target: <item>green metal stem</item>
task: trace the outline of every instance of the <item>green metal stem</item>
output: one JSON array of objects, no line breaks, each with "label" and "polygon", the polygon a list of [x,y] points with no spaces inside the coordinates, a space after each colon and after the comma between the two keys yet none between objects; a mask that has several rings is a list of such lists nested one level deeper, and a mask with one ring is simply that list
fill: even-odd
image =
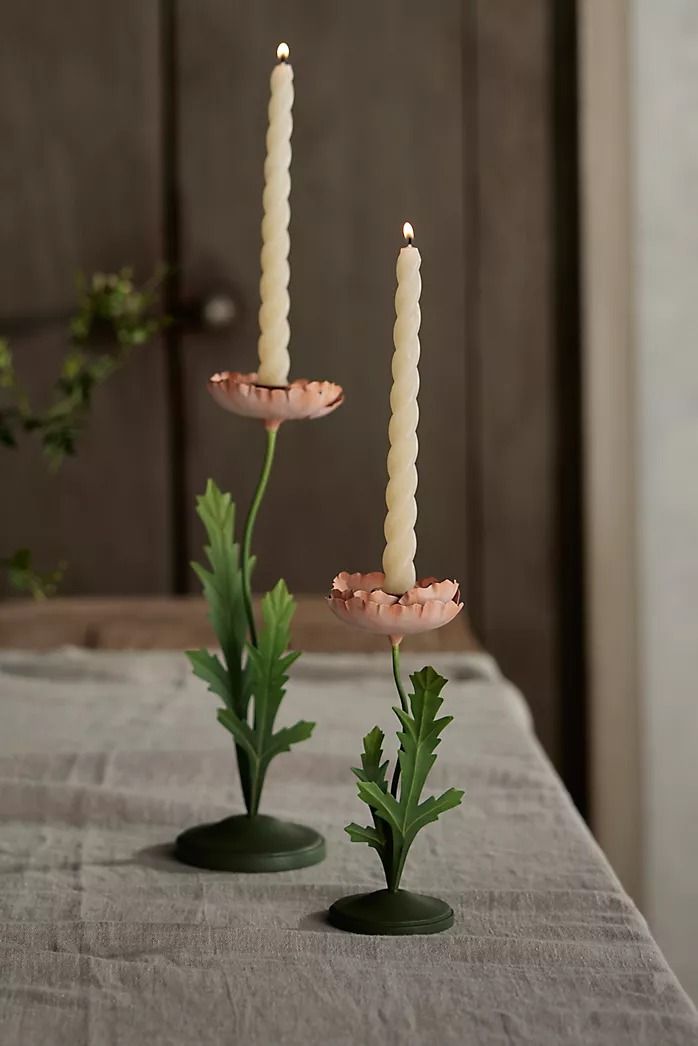
[{"label": "green metal stem", "polygon": [[403,711],[409,714],[409,707],[407,698],[401,681],[400,670],[400,649],[399,644],[394,644],[391,649],[392,651],[392,661],[393,675]]},{"label": "green metal stem", "polygon": [[[258,640],[252,601],[251,582],[251,548],[255,523],[269,480],[274,458],[277,430],[267,428],[267,438],[265,454],[260,474],[244,527],[241,556],[242,576],[242,592],[251,644],[257,646]],[[236,745],[238,766],[246,808],[249,817],[257,814],[262,790],[263,780],[260,776],[258,767],[253,768],[246,752]]]},{"label": "green metal stem", "polygon": [[[409,714],[409,707],[407,699],[402,683],[400,673],[400,653],[399,644],[392,644],[392,661],[393,677],[403,711]],[[397,757],[391,784],[391,794],[396,797],[400,776],[400,766],[399,759]]]},{"label": "green metal stem", "polygon": [[243,537],[242,552],[242,575],[243,595],[251,642],[255,647],[257,644],[257,634],[253,611],[251,589],[251,569],[250,565],[252,537],[257,515],[267,487],[273,462],[278,429],[267,428],[267,439],[265,455],[260,475],[252,502],[246,519]]},{"label": "green metal stem", "polygon": [[[406,852],[403,853],[403,846],[395,847],[391,844],[388,858],[389,872],[386,867],[386,878],[389,893],[397,893],[406,857]],[[400,653],[399,644],[392,644],[392,661],[393,677],[403,711],[409,713],[408,701],[402,684],[400,670]],[[391,783],[391,794],[396,798],[400,777],[400,765],[398,753]],[[394,837],[388,828],[394,843]]]},{"label": "green metal stem", "polygon": [[249,799],[247,805],[248,816],[254,816],[258,814],[260,800],[263,783],[263,778],[259,773],[258,767],[252,775],[251,788]]}]

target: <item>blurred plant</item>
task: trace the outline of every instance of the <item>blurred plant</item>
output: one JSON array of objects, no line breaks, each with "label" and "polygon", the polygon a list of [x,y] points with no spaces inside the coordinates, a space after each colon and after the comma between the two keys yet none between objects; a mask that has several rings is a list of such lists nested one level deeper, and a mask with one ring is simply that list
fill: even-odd
[{"label": "blurred plant", "polygon": [[80,275],[78,286],[78,310],[70,323],[71,343],[54,386],[52,401],[44,411],[35,410],[17,376],[11,351],[7,341],[0,339],[0,389],[4,389],[9,404],[0,408],[0,442],[9,447],[17,447],[19,433],[36,433],[51,467],[57,468],[66,456],[75,455],[77,439],[86,422],[94,390],[125,363],[133,348],[144,345],[156,335],[167,320],[154,311],[159,287],[164,276],[162,270],[140,289],[135,286],[131,269],[125,268],[114,274],[95,274],[89,280]]},{"label": "blurred plant", "polygon": [[38,600],[44,599],[55,594],[65,572],[66,564],[61,562],[54,570],[42,574],[33,567],[31,550],[25,548],[18,550],[8,559],[0,560],[0,564],[6,569],[9,583],[16,590],[27,594]]},{"label": "blurred plant", "polygon": [[[15,449],[22,434],[37,434],[50,469],[56,470],[66,457],[75,455],[78,438],[85,426],[95,389],[126,363],[133,349],[147,344],[168,321],[157,310],[159,289],[165,276],[165,270],[160,268],[142,288],[135,285],[131,268],[126,267],[115,273],[78,277],[78,309],[69,326],[70,344],[53,387],[51,402],[42,411],[35,408],[17,375],[11,350],[7,340],[0,338],[0,395],[4,401],[0,406],[0,444]],[[54,593],[65,569],[64,564],[43,575],[34,569],[30,550],[22,549],[0,563],[6,569],[9,582],[16,589],[41,599]]]}]

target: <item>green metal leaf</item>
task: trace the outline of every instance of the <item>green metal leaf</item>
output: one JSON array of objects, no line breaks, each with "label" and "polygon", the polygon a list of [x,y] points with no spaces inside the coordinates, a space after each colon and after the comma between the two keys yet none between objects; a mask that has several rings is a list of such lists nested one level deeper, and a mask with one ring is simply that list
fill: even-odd
[{"label": "green metal leaf", "polygon": [[460,804],[465,793],[460,789],[450,788],[438,797],[429,797],[419,805],[417,814],[410,825],[410,832],[412,839],[422,827],[431,822],[436,821],[441,814],[448,810],[456,807]]},{"label": "green metal leaf", "polygon": [[221,648],[228,678],[228,697],[223,701],[243,719],[246,714],[249,697],[243,668],[243,660],[247,631],[247,625],[242,590],[242,576],[239,547],[234,538],[235,506],[229,494],[221,492],[213,480],[209,480],[204,495],[197,498],[197,512],[206,530],[208,541],[205,550],[210,566],[210,570],[197,563],[191,564],[202,585],[209,609],[209,616]]},{"label": "green metal leaf", "polygon": [[204,649],[186,651],[186,655],[191,663],[194,674],[208,684],[208,689],[220,697],[228,708],[233,709],[230,682],[228,671],[217,656]]},{"label": "green metal leaf", "polygon": [[385,793],[388,787],[386,776],[389,761],[382,761],[382,747],[384,739],[384,734],[376,725],[363,739],[363,751],[361,756],[362,768],[351,768],[353,772],[359,781],[376,783]]},{"label": "green metal leaf", "polygon": [[399,830],[403,840],[411,840],[422,825],[423,815],[430,811],[435,814],[427,820],[435,820],[439,813],[427,800],[427,809],[420,805],[420,798],[428,775],[436,759],[435,750],[440,742],[440,735],[453,718],[449,716],[437,719],[437,714],[443,702],[440,694],[447,681],[430,666],[410,676],[414,691],[409,697],[411,718],[401,709],[395,709],[403,729],[397,733],[402,746],[398,756],[401,770],[399,806]]},{"label": "green metal leaf", "polygon": [[218,709],[217,716],[219,721],[233,736],[236,742],[246,753],[253,764],[258,764],[259,758],[256,749],[254,736],[248,724],[228,708]]},{"label": "green metal leaf", "polygon": [[295,608],[295,601],[289,593],[284,581],[280,580],[271,592],[267,593],[262,602],[263,625],[256,646],[250,643],[247,647],[247,690],[253,709],[252,732],[257,760],[252,780],[251,811],[256,812],[268,765],[275,756],[290,749],[291,745],[307,739],[311,734],[315,724],[303,721],[274,733],[274,725],[280,704],[284,696],[288,670],[298,657],[298,652],[288,650],[291,623]]},{"label": "green metal leaf", "polygon": [[386,821],[394,832],[401,834],[401,814],[399,804],[393,796],[386,792],[375,782],[362,782],[358,784],[359,797],[371,807],[382,819]]},{"label": "green metal leaf", "polygon": [[284,695],[288,669],[300,654],[288,651],[291,621],[295,610],[295,601],[289,593],[284,581],[280,580],[274,588],[262,599],[262,615],[264,624],[259,636],[257,647],[248,644],[250,688],[254,703],[254,730],[260,752],[264,751],[270,743],[275,718]]},{"label": "green metal leaf", "polygon": [[384,839],[378,830],[374,827],[363,827],[353,822],[345,827],[345,830],[349,835],[352,842],[362,842],[367,844],[380,852],[384,844]]},{"label": "green metal leaf", "polygon": [[283,728],[272,735],[262,754],[263,761],[267,764],[277,755],[283,752],[289,751],[292,745],[308,739],[312,734],[316,723],[302,720],[292,726]]}]

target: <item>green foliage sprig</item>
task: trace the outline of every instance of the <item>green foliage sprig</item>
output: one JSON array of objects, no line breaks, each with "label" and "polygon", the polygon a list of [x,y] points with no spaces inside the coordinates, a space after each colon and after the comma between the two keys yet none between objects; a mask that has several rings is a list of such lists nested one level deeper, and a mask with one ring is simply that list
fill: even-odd
[{"label": "green foliage sprig", "polygon": [[140,289],[135,285],[131,269],[123,268],[118,273],[93,275],[89,280],[81,276],[78,283],[78,310],[70,323],[70,345],[55,383],[51,403],[43,411],[34,408],[24,387],[18,379],[11,350],[6,340],[0,340],[0,389],[5,390],[6,405],[0,408],[0,442],[8,447],[16,447],[20,433],[36,433],[51,467],[57,468],[67,455],[75,455],[77,439],[86,422],[94,390],[126,362],[133,348],[143,345],[153,338],[167,320],[156,312],[157,292],[164,274],[159,272]]},{"label": "green foliage sprig", "polygon": [[275,730],[275,722],[285,690],[289,669],[301,654],[289,650],[291,622],[295,611],[295,602],[282,579],[262,600],[263,625],[256,643],[248,642],[248,629],[243,586],[243,571],[253,566],[242,561],[239,544],[234,540],[235,506],[229,494],[222,493],[213,481],[209,480],[205,494],[197,499],[197,512],[206,529],[208,540],[205,551],[211,569],[196,563],[191,564],[202,584],[209,608],[209,616],[221,647],[222,659],[203,648],[186,652],[193,670],[223,702],[224,707],[218,710],[218,720],[231,734],[235,742],[242,790],[248,813],[256,815],[267,770],[274,757],[311,736],[315,723],[299,720],[295,725]]},{"label": "green foliage sprig", "polygon": [[33,563],[32,554],[28,548],[18,549],[10,558],[0,560],[0,565],[6,569],[9,583],[16,591],[24,593],[39,601],[55,594],[64,575],[66,565],[62,563],[51,571],[41,572],[36,569]]},{"label": "green foliage sprig", "polygon": [[353,842],[363,842],[376,850],[383,866],[389,891],[398,890],[408,852],[418,833],[426,825],[437,820],[442,813],[459,805],[464,794],[461,789],[450,788],[437,797],[421,798],[429,774],[436,760],[435,750],[440,742],[440,735],[452,720],[453,716],[436,717],[443,702],[441,692],[447,681],[430,666],[410,676],[414,691],[408,697],[410,712],[398,707],[393,707],[402,728],[396,733],[401,746],[398,755],[400,774],[393,775],[393,789],[388,788],[388,761],[383,759],[384,733],[376,726],[365,736],[360,768],[352,769],[358,780],[358,795],[370,808],[373,824],[364,827],[352,822],[345,829]]},{"label": "green foliage sprig", "polygon": [[[150,341],[168,320],[157,311],[158,290],[165,274],[161,269],[142,287],[136,287],[131,269],[127,267],[110,274],[97,273],[88,279],[82,275],[78,277],[78,309],[69,326],[70,346],[62,362],[49,405],[41,410],[35,408],[17,374],[12,352],[6,339],[0,338],[0,410],[0,445],[16,449],[22,434],[31,433],[37,435],[50,468],[56,470],[66,457],[76,454],[78,438],[86,423],[95,389],[125,364],[133,349]],[[65,571],[65,563],[44,574],[34,569],[30,549],[21,549],[0,562],[13,588],[36,598],[44,598],[55,593]]]},{"label": "green foliage sprig", "polygon": [[134,283],[133,272],[130,267],[124,267],[116,273],[106,274],[98,273],[93,275],[89,281],[81,274],[78,278],[78,311],[70,325],[71,336],[76,345],[86,345],[95,337],[99,337],[100,329],[115,340],[122,349],[129,349],[143,345],[154,337],[167,320],[153,311],[157,303],[157,293],[166,273],[162,267],[140,288]]}]

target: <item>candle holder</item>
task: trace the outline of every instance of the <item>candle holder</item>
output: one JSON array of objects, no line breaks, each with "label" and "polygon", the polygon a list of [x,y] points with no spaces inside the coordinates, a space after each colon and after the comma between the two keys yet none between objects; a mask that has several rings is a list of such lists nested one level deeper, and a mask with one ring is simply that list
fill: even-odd
[{"label": "candle holder", "polygon": [[378,572],[367,575],[342,573],[335,579],[328,603],[337,617],[363,629],[386,635],[390,639],[393,676],[400,704],[392,708],[398,719],[398,752],[391,778],[383,750],[384,734],[376,725],[364,738],[361,767],[352,769],[358,780],[358,796],[369,808],[372,824],[363,826],[353,822],[345,828],[352,842],[364,843],[377,851],[386,879],[386,889],[349,895],[334,902],[327,913],[331,924],[342,930],[362,934],[393,935],[432,934],[451,928],[454,916],[450,905],[438,898],[401,889],[401,881],[408,852],[421,829],[461,803],[464,791],[451,787],[437,797],[421,798],[436,757],[435,751],[452,716],[437,717],[444,699],[440,695],[447,681],[429,666],[411,675],[412,693],[406,695],[400,675],[400,644],[405,635],[437,628],[453,619],[463,609],[457,582],[426,579],[399,598],[383,590],[384,575]]},{"label": "candle holder", "polygon": [[269,765],[275,757],[311,736],[315,724],[303,720],[275,731],[275,721],[284,695],[289,669],[301,654],[288,650],[295,602],[282,579],[262,600],[262,628],[255,621],[251,596],[252,542],[255,522],[270,478],[279,427],[283,421],[319,417],[337,408],[344,398],[340,387],[328,382],[297,382],[276,389],[256,384],[256,375],[225,374],[213,376],[208,387],[218,402],[231,411],[263,420],[266,431],[266,452],[239,546],[235,539],[235,504],[209,479],[205,494],[197,499],[197,511],[209,537],[205,550],[209,565],[191,564],[202,584],[222,656],[201,649],[187,652],[193,671],[223,703],[217,714],[219,722],[232,734],[245,812],[185,830],[176,839],[175,854],[184,863],[208,869],[239,872],[274,872],[313,865],[325,858],[325,840],[315,829],[260,813],[262,792]]}]

